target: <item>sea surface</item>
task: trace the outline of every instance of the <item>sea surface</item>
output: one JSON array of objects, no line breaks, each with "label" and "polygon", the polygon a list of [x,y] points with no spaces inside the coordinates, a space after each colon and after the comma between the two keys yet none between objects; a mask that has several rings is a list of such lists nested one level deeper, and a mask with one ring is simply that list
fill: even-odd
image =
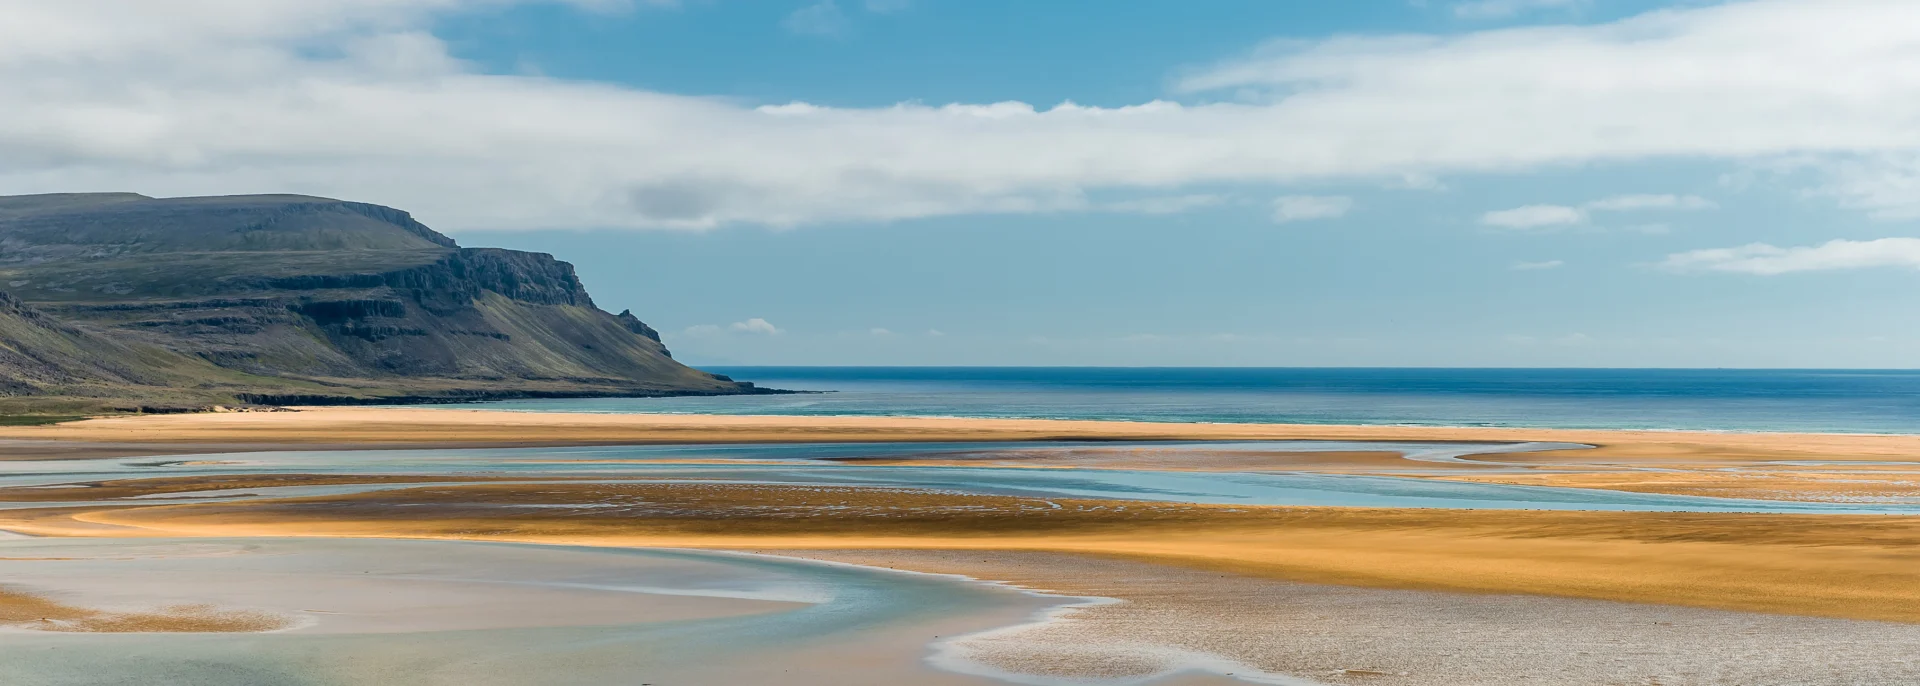
[{"label": "sea surface", "polygon": [[831,392],[818,394],[699,398],[527,400],[467,405],[509,410],[629,413],[933,416],[1167,421],[1178,422],[1342,424],[1920,434],[1920,370],[1532,369],[1227,368],[708,367],[712,371],[770,388]]}]

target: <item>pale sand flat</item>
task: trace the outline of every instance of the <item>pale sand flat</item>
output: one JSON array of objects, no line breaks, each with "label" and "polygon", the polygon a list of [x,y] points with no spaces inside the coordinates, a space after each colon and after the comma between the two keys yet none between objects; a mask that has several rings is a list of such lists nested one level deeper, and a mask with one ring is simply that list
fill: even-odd
[{"label": "pale sand flat", "polygon": [[1134,562],[1047,553],[840,550],[836,551],[783,551],[779,554],[1006,581],[1033,588],[1122,599],[1126,602],[1070,610],[1061,621],[998,634],[972,643],[973,657],[1006,669],[1060,676],[1145,676],[1182,666],[1181,660],[1155,657],[1180,653],[1211,655],[1242,666],[1324,682],[1415,686],[1473,684],[1891,684],[1920,683],[1920,625],[1809,618],[1556,598],[1380,590],[1283,582]]},{"label": "pale sand flat", "polygon": [[[558,446],[683,443],[900,442],[1101,440],[1313,440],[1429,442],[1559,442],[1597,447],[1502,454],[1445,462],[1417,462],[1378,452],[1249,455],[1200,451],[1181,459],[1089,450],[1077,456],[1011,454],[1001,457],[920,456],[919,464],[1231,471],[1287,470],[1448,478],[1457,476],[1498,483],[1613,489],[1668,494],[1836,502],[1902,502],[1920,497],[1920,436],[1426,427],[1217,424],[891,417],[815,417],[544,413],[416,408],[304,408],[298,412],[135,416],[97,419],[50,426],[0,427],[0,460],[296,449]],[[1809,468],[1806,463],[1885,463],[1881,473],[1864,473],[1859,464]],[[1673,479],[1648,470],[1685,472]],[[1475,474],[1476,462],[1490,467]]]},{"label": "pale sand flat", "polygon": [[1030,550],[1103,554],[1294,581],[1429,590],[1533,594],[1920,623],[1920,516],[1255,507],[974,495],[901,489],[691,483],[549,484],[534,488],[502,484],[453,485],[269,501],[0,511],[0,527],[47,536],[315,536],[485,539],[597,545],[720,548],[885,548]]},{"label": "pale sand flat", "polygon": [[168,614],[156,608],[187,606],[243,609],[290,620],[267,629],[289,628],[296,633],[384,633],[602,625],[737,616],[781,611],[801,606],[796,602],[766,599],[648,593],[622,579],[727,578],[728,570],[718,565],[550,549],[531,553],[510,547],[419,542],[374,541],[254,543],[38,539],[1,547],[0,569],[9,587],[69,606],[120,613]]},{"label": "pale sand flat", "polygon": [[988,686],[999,680],[933,668],[925,659],[938,640],[1018,623],[1061,601],[966,583],[741,556],[427,541],[284,539],[280,540],[34,540],[18,551],[42,556],[38,562],[0,562],[0,573],[62,599],[108,606],[152,606],[184,597],[295,617],[303,622],[273,635],[221,637],[169,633],[99,636],[17,628],[0,630],[0,683],[29,685],[189,683],[210,686],[256,686],[262,683],[332,683],[370,686],[403,683],[455,683],[471,686],[598,686],[609,683]]},{"label": "pale sand flat", "polygon": [[1799,434],[1436,427],[1170,423],[946,418],[749,416],[546,413],[416,408],[303,408],[298,412],[126,416],[31,427],[0,427],[0,438],[87,443],[229,445],[258,449],[264,445],[298,445],[311,447],[583,445],[666,443],[857,441],[996,441],[1081,439],[1282,440],[1523,442],[1542,441],[1599,445],[1600,450],[1503,455],[1500,460],[1593,462],[1600,458],[1617,461],[1807,459],[1920,460],[1920,435]]}]

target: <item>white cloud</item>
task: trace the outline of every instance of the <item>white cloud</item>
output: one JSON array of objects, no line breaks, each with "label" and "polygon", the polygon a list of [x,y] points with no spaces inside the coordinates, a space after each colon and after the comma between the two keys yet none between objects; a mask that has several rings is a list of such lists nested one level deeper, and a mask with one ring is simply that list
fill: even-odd
[{"label": "white cloud", "polygon": [[733,323],[724,327],[718,325],[706,324],[696,325],[688,327],[684,330],[684,334],[691,337],[712,338],[730,334],[769,335],[780,335],[786,332],[762,318],[751,318],[746,320]]},{"label": "white cloud", "polygon": [[1452,12],[1458,17],[1474,19],[1495,19],[1511,17],[1525,12],[1541,10],[1564,10],[1577,8],[1585,5],[1587,0],[1473,0],[1452,5]]},{"label": "white cloud", "polygon": [[1608,211],[1663,210],[1704,210],[1718,208],[1716,202],[1694,195],[1652,194],[1631,194],[1615,196],[1587,203],[1584,207],[1591,210]]},{"label": "white cloud", "polygon": [[869,330],[869,335],[885,337],[893,335],[893,332],[886,328],[876,327]]},{"label": "white cloud", "polygon": [[1105,203],[1098,206],[1102,211],[1159,215],[1164,214],[1176,214],[1219,205],[1227,200],[1223,196],[1207,194],[1191,194],[1172,196],[1155,196]]},{"label": "white cloud", "polygon": [[1865,241],[1833,240],[1817,246],[1783,248],[1763,243],[1757,243],[1731,248],[1697,250],[1669,255],[1661,265],[1677,271],[1712,271],[1772,275],[1806,271],[1852,269],[1879,267],[1906,267],[1920,269],[1920,238],[1885,238]]},{"label": "white cloud", "polygon": [[[1482,224],[1507,229],[1523,230],[1574,225],[1588,222],[1593,211],[1616,212],[1651,210],[1700,210],[1716,208],[1717,204],[1700,196],[1661,194],[1633,194],[1614,196],[1585,203],[1577,207],[1562,205],[1540,204],[1484,213],[1480,220]],[[1666,232],[1664,225],[1649,225],[1634,229],[1643,233]],[[1643,230],[1649,226],[1659,226],[1658,231]]]},{"label": "white cloud", "polygon": [[1529,205],[1506,210],[1493,211],[1483,214],[1480,220],[1482,224],[1505,229],[1526,230],[1579,224],[1586,221],[1586,214],[1578,208],[1558,205]]},{"label": "white cloud", "polygon": [[843,36],[849,28],[848,19],[833,0],[821,0],[816,3],[794,11],[783,20],[782,26],[790,32],[801,35],[822,36]]},{"label": "white cloud", "polygon": [[1525,262],[1517,262],[1510,266],[1512,270],[1521,271],[1550,270],[1558,268],[1564,265],[1564,262],[1560,260],[1547,260],[1549,261]]},{"label": "white cloud", "polygon": [[[67,0],[0,4],[0,193],[112,189],[164,195],[299,191],[400,206],[445,229],[600,227],[702,228],[741,223],[781,226],[965,214],[1100,210],[1089,196],[1132,193],[1175,197],[1210,184],[1283,185],[1305,181],[1381,182],[1593,162],[1671,158],[1747,161],[1787,155],[1816,160],[1842,202],[1876,212],[1920,214],[1920,186],[1875,163],[1843,170],[1847,160],[1913,159],[1920,152],[1920,4],[1904,0],[1759,0],[1659,11],[1605,24],[1511,28],[1443,36],[1348,37],[1278,43],[1182,78],[1177,87],[1197,100],[1230,95],[1234,102],[1149,102],[1125,108],[1003,103],[837,108],[798,103],[771,107],[537,76],[488,74],[451,56],[429,29],[444,17],[536,0]],[[618,9],[617,0],[581,0],[576,7]]]},{"label": "white cloud", "polygon": [[750,319],[729,325],[728,329],[733,332],[766,335],[776,335],[784,332],[763,318],[750,318]]},{"label": "white cloud", "polygon": [[1287,223],[1301,221],[1336,218],[1346,215],[1353,207],[1352,199],[1345,196],[1288,195],[1274,198],[1272,220],[1277,223]]},{"label": "white cloud", "polygon": [[1872,155],[1843,159],[1802,159],[1786,160],[1775,166],[1775,171],[1813,170],[1823,178],[1812,194],[1837,198],[1842,206],[1866,211],[1870,216],[1881,219],[1907,219],[1920,218],[1920,153],[1907,152]]},{"label": "white cloud", "polygon": [[947,334],[940,330],[936,329],[929,329],[926,335],[930,337],[945,337]]},{"label": "white cloud", "polygon": [[1448,189],[1445,183],[1430,175],[1417,173],[1401,174],[1399,178],[1391,180],[1385,185],[1389,188],[1412,190],[1439,191]]}]

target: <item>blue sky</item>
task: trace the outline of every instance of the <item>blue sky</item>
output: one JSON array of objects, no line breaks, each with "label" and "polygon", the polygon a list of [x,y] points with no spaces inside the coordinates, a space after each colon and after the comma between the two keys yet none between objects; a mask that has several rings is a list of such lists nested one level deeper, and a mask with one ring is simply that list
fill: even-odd
[{"label": "blue sky", "polygon": [[[1459,16],[1448,2],[1421,6],[1400,0],[1313,1],[1309,0],[1216,0],[1193,3],[999,0],[838,0],[834,2],[690,0],[672,5],[608,15],[552,4],[520,5],[501,11],[472,13],[443,21],[436,30],[458,54],[497,72],[533,71],[563,78],[614,82],[657,91],[734,97],[755,103],[799,101],[843,107],[885,106],[904,101],[979,103],[1013,100],[1046,105],[1069,99],[1088,105],[1123,106],[1170,96],[1168,83],[1178,72],[1240,55],[1253,46],[1279,38],[1313,39],[1341,33],[1453,32],[1541,21],[1600,21],[1656,7],[1664,3],[1635,1],[1545,3],[1532,11],[1524,1],[1504,16]],[[837,17],[831,34],[809,32],[793,22],[808,16]]]},{"label": "blue sky", "polygon": [[0,125],[0,193],[127,189],[157,195],[300,192],[396,205],[467,243],[543,251],[573,262],[604,309],[630,308],[661,330],[681,359],[706,364],[941,364],[1844,367],[1920,367],[1920,35],[1920,4],[1888,0],[1660,2],[1613,0],[1050,2],[927,0],[741,1],[261,0],[249,14],[191,1],[162,14],[133,0],[77,0],[75,7],[0,19],[1,104],[17,114]]}]

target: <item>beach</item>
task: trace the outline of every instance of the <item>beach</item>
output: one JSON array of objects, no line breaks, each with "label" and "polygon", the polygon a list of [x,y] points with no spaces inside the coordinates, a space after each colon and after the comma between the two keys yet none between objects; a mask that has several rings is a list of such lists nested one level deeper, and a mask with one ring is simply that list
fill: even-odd
[{"label": "beach", "polygon": [[[1858,683],[1920,673],[1912,660],[1920,635],[1920,516],[1846,513],[1853,506],[1906,507],[1920,436],[1215,424],[871,417],[786,417],[527,413],[432,409],[323,409],[290,412],[139,416],[0,430],[0,441],[28,441],[20,476],[0,486],[0,528],[35,541],[400,540],[620,549],[747,551],[1010,583],[1023,588],[1109,599],[1066,607],[1039,624],[1017,611],[957,642],[924,638],[921,656],[942,673],[1029,683],[1084,676],[1119,683],[1200,683],[1221,678],[1273,683],[1525,683],[1523,677],[1565,683],[1746,683],[1763,676],[1803,683]],[[1321,484],[1384,484],[1402,490],[1521,489],[1446,505],[1343,507],[1242,504],[1237,493],[1271,478]],[[8,588],[13,615],[59,605],[80,618],[193,607],[217,617],[289,617],[191,592],[147,603],[103,602]],[[145,460],[100,453],[132,445],[167,448],[175,458]],[[1479,636],[1472,646],[1406,638],[1403,631]],[[1222,483],[1218,503],[1166,490]],[[73,445],[74,460],[47,460],[48,446]],[[12,559],[7,570],[58,563]]]},{"label": "beach", "polygon": [[1292,440],[1564,442],[1599,446],[1581,456],[1584,461],[1652,464],[1794,459],[1904,461],[1920,456],[1920,435],[1716,432],[1400,426],[1159,423],[1152,422],[868,416],[795,416],[545,413],[431,408],[306,407],[290,412],[244,412],[119,416],[43,426],[0,426],[0,439],[22,441],[35,452],[52,446],[78,450],[255,450],[294,445],[318,447],[440,447],[610,445],[661,443],[897,442],[1076,440]]},{"label": "beach", "polygon": [[484,685],[645,683],[922,683],[958,686],[994,684],[993,678],[934,668],[923,659],[929,644],[942,634],[956,636],[1021,623],[1038,611],[1066,602],[978,584],[781,559],[723,554],[428,541],[261,538],[119,540],[40,539],[7,547],[13,553],[38,555],[39,562],[3,561],[7,582],[68,603],[160,615],[189,598],[202,614],[255,617],[271,625],[194,627],[171,624],[76,626],[62,617],[0,623],[0,656],[9,684],[193,683],[218,685],[427,683]]},{"label": "beach", "polygon": [[[1467,457],[1479,463],[1500,463],[1510,469],[1429,473],[1461,462],[1411,462],[1387,455],[1350,450],[1309,464],[1294,456],[1260,465],[1241,459],[1227,466],[1188,459],[1176,464],[1108,464],[1156,469],[1274,469],[1362,474],[1367,473],[1723,497],[1812,498],[1827,496],[1920,498],[1920,435],[1771,433],[1321,425],[1215,424],[954,418],[549,413],[413,408],[301,408],[294,412],[181,414],[104,418],[48,426],[0,427],[0,460],[239,452],[284,449],[365,449],[826,442],[1209,441],[1541,442],[1571,444],[1579,448]],[[1018,455],[1001,455],[980,466],[1098,467],[1102,465],[1022,461]]]},{"label": "beach", "polygon": [[1196,667],[1262,677],[1293,675],[1320,683],[1449,686],[1459,684],[1533,684],[1902,683],[1916,673],[1914,650],[1920,650],[1920,626],[1902,623],[1863,622],[1505,594],[1463,595],[1278,581],[1125,560],[1034,552],[811,550],[783,554],[880,566],[931,570],[1012,581],[1023,586],[1124,601],[1071,608],[1061,621],[1008,629],[974,640],[974,655],[1008,669],[1066,676],[1148,677]]}]

